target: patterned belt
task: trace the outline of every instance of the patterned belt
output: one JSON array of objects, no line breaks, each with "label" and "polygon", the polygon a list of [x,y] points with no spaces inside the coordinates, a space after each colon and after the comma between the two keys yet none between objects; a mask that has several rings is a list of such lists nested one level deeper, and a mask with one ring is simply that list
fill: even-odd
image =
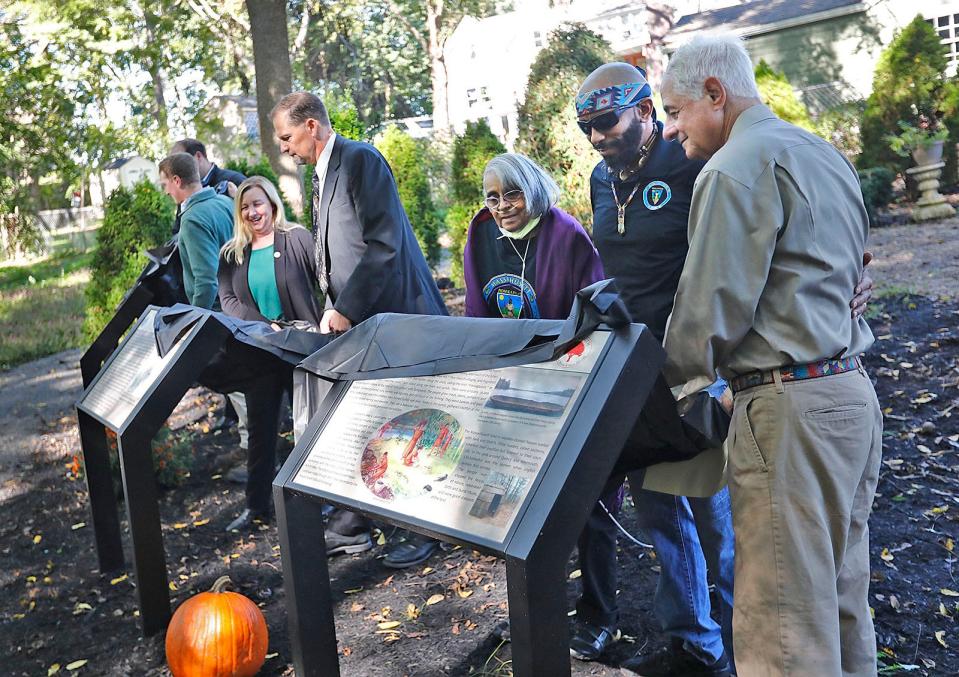
[{"label": "patterned belt", "polygon": [[[861,368],[860,358],[856,356],[837,360],[828,360],[798,365],[790,365],[779,368],[782,382],[803,380],[838,374]],[[769,371],[757,371],[733,378],[730,382],[731,389],[735,392],[762,385],[775,383],[774,369]]]}]

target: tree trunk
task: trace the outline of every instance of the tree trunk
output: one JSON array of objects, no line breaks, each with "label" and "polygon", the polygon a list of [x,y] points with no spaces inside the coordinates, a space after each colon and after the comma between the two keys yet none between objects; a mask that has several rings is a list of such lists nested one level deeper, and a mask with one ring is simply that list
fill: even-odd
[{"label": "tree trunk", "polygon": [[281,98],[292,91],[292,80],[285,0],[245,0],[250,20],[256,82],[257,109],[261,147],[279,178],[280,189],[295,212],[301,215],[303,210],[303,196],[300,175],[292,159],[281,154],[275,138],[270,112]]},{"label": "tree trunk", "polygon": [[443,135],[448,135],[450,128],[448,101],[448,76],[444,56],[445,40],[442,31],[445,10],[443,0],[427,0],[428,51],[431,67],[431,79],[433,99],[433,130]]},{"label": "tree trunk", "polygon": [[674,9],[664,2],[655,1],[646,3],[647,27],[651,41],[645,49],[647,78],[653,90],[658,92],[662,83],[662,79],[664,72],[664,47],[665,37],[674,26]]}]

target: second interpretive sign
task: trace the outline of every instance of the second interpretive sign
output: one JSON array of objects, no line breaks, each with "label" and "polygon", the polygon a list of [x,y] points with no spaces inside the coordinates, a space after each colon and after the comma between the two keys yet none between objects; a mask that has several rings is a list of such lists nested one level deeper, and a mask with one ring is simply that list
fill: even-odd
[{"label": "second interpretive sign", "polygon": [[492,544],[504,544],[531,489],[584,390],[584,386],[608,340],[609,332],[597,331],[556,361],[514,367],[435,376],[357,381],[350,384],[324,426],[316,433],[303,462],[293,477],[293,485],[429,524],[441,531],[455,530]]}]

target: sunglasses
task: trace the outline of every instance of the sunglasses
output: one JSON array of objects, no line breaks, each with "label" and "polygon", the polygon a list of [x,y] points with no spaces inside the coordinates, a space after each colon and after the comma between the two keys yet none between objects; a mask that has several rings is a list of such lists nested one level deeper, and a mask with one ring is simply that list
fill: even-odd
[{"label": "sunglasses", "polygon": [[590,136],[594,128],[601,133],[610,130],[618,124],[622,116],[623,112],[638,105],[634,103],[628,106],[617,108],[597,116],[589,120],[578,120],[577,123],[585,135]]}]

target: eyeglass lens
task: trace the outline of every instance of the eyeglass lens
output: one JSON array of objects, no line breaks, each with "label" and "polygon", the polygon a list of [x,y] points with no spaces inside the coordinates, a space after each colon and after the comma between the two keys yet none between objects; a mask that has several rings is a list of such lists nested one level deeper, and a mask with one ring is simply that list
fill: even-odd
[{"label": "eyeglass lens", "polygon": [[499,197],[494,195],[486,198],[485,201],[486,206],[490,209],[497,209],[501,204],[506,203],[512,205],[517,203],[523,196],[523,192],[520,190],[514,190],[506,193]]}]

